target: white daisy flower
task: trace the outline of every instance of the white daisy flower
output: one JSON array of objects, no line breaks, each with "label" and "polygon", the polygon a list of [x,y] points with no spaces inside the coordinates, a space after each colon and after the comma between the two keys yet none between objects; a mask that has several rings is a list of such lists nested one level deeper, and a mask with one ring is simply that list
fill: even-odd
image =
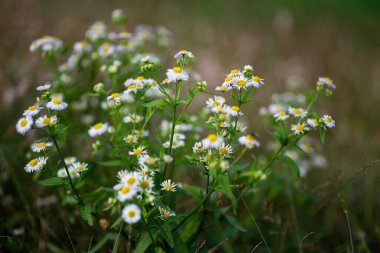
[{"label": "white daisy flower", "polygon": [[107,28],[105,24],[103,22],[99,21],[97,22],[96,22],[90,27],[86,33],[86,37],[89,38],[90,41],[96,41],[100,39],[105,39],[107,36]]},{"label": "white daisy flower", "polygon": [[73,163],[70,167],[76,171],[79,172],[83,172],[87,170],[88,170],[88,164],[81,162],[77,162]]},{"label": "white daisy flower", "polygon": [[292,128],[291,128],[294,133],[294,134],[299,135],[305,132],[306,131],[310,130],[309,129],[306,125],[305,123],[299,123],[295,125],[292,125]]},{"label": "white daisy flower", "polygon": [[298,117],[303,118],[307,115],[307,113],[304,109],[300,108],[296,108],[290,107],[288,109],[288,113],[294,116],[294,117]]},{"label": "white daisy flower", "polygon": [[137,205],[133,204],[129,204],[124,207],[122,212],[122,216],[125,222],[129,224],[134,224],[138,222],[141,218],[141,213],[140,209]]},{"label": "white daisy flower", "polygon": [[233,83],[233,87],[237,88],[238,90],[245,89],[249,88],[249,87],[253,86],[254,83],[253,82],[251,79],[248,79],[243,76],[240,76],[235,79]]},{"label": "white daisy flower", "polygon": [[74,52],[79,53],[86,52],[90,52],[92,48],[91,44],[87,43],[89,42],[84,41],[80,41],[75,43],[74,42],[73,50],[74,48]]},{"label": "white daisy flower", "polygon": [[43,84],[45,85],[41,85],[37,87],[36,88],[37,91],[44,91],[50,89],[51,85],[52,84]]},{"label": "white daisy flower", "polygon": [[113,93],[107,97],[108,102],[109,101],[112,100],[116,102],[118,102],[122,100],[122,97],[123,93],[122,95],[119,93]]},{"label": "white daisy flower", "polygon": [[16,125],[16,131],[21,134],[23,135],[27,133],[32,127],[33,123],[33,119],[30,117],[26,116],[19,119]]},{"label": "white daisy flower", "polygon": [[224,92],[228,91],[232,89],[232,87],[228,86],[229,87],[225,86],[218,86],[214,89],[218,91]]},{"label": "white daisy flower", "polygon": [[42,116],[44,117],[39,117],[36,121],[36,127],[41,128],[48,126],[54,126],[56,124],[58,119],[57,116],[48,117],[47,115]]},{"label": "white daisy flower", "polygon": [[242,72],[241,71],[237,69],[234,69],[230,71],[230,72],[227,76],[227,77],[238,78],[244,76]]},{"label": "white daisy flower", "polygon": [[141,122],[143,119],[143,117],[139,115],[133,113],[131,114],[130,114],[124,117],[123,120],[124,123],[135,123],[133,124]]},{"label": "white daisy flower", "polygon": [[222,106],[225,102],[225,98],[220,96],[214,96],[214,98],[209,98],[206,102],[207,107],[211,108],[216,107]]},{"label": "white daisy flower", "polygon": [[207,149],[208,148],[218,149],[223,143],[224,141],[223,137],[219,136],[218,136],[215,134],[209,134],[206,138],[202,140],[203,147]]},{"label": "white daisy flower", "polygon": [[137,84],[134,83],[130,84],[128,87],[127,85],[127,90],[124,91],[125,94],[133,93],[137,93],[137,91],[142,89],[144,88],[143,84]]},{"label": "white daisy flower", "polygon": [[324,124],[325,125],[329,128],[331,128],[335,126],[335,122],[332,118],[332,117],[328,115],[324,115],[322,118],[322,121]]},{"label": "white daisy flower", "polygon": [[175,213],[169,209],[161,208],[163,207],[157,207],[159,208],[160,216],[161,220],[165,221],[166,220],[170,217],[173,216],[175,216]]},{"label": "white daisy flower", "polygon": [[69,167],[71,168],[68,168],[69,172],[71,178],[79,178],[80,176],[79,172],[75,169],[73,167]]},{"label": "white daisy flower", "polygon": [[151,192],[153,187],[154,187],[154,183],[152,178],[147,176],[144,176],[140,177],[138,182],[137,184],[138,186],[142,191]]},{"label": "white daisy flower", "polygon": [[134,149],[131,151],[129,151],[129,155],[138,156],[136,157],[144,155],[148,152],[144,149],[146,148],[139,146],[141,147],[138,147]]},{"label": "white daisy flower", "polygon": [[170,155],[164,155],[163,157],[163,161],[166,163],[170,163],[174,160],[173,159]]},{"label": "white daisy flower", "polygon": [[123,140],[128,143],[137,143],[137,141],[138,137],[136,135],[130,134],[126,136]]},{"label": "white daisy flower", "polygon": [[275,114],[280,113],[278,112],[282,112],[286,110],[283,105],[279,104],[270,104],[268,108],[269,112],[274,115]]},{"label": "white daisy flower", "polygon": [[74,156],[70,156],[72,157],[68,157],[64,158],[64,161],[66,165],[70,165],[76,162],[77,160],[78,159]]},{"label": "white daisy flower", "polygon": [[319,126],[319,121],[317,119],[313,118],[309,118],[308,120],[307,118],[307,123],[311,128],[315,128],[315,127]]},{"label": "white daisy flower", "polygon": [[37,106],[39,105],[33,105],[29,107],[28,108],[28,109],[24,111],[23,115],[29,117],[31,117],[36,115],[44,108]]},{"label": "white daisy flower", "polygon": [[149,131],[147,130],[133,130],[133,133],[139,137],[139,138],[144,137],[150,136],[149,135]]},{"label": "white daisy flower", "polygon": [[233,152],[233,151],[232,147],[228,144],[223,143],[219,148],[219,150],[218,148],[219,152],[222,156],[229,157],[230,157],[230,156]]},{"label": "white daisy flower", "polygon": [[192,147],[193,153],[199,154],[203,152],[204,150],[203,144],[200,142],[196,142],[193,147],[193,149]]},{"label": "white daisy flower", "polygon": [[264,79],[261,78],[257,76],[253,76],[252,78],[253,86],[257,88],[258,88],[264,85]]},{"label": "white daisy flower", "polygon": [[57,171],[57,176],[63,178],[67,178],[68,176],[67,177],[67,173],[65,169],[66,168],[62,168]]},{"label": "white daisy flower", "polygon": [[195,56],[192,53],[186,50],[180,50],[179,52],[174,55],[174,58],[177,60],[181,58],[192,58]]},{"label": "white daisy flower", "polygon": [[25,168],[24,168],[26,172],[33,172],[41,170],[46,164],[48,158],[46,157],[39,157],[34,159],[33,159],[29,161]]},{"label": "white daisy flower", "polygon": [[31,150],[34,152],[38,153],[42,151],[45,151],[47,147],[49,147],[53,145],[51,142],[40,142],[36,143],[33,143],[31,146]]},{"label": "white daisy flower", "polygon": [[150,167],[145,166],[141,166],[138,170],[138,173],[142,176],[153,176],[155,174],[155,170],[148,168]]},{"label": "white daisy flower", "polygon": [[[183,147],[185,144],[185,142],[181,140],[177,140],[173,139],[172,144],[172,149],[177,149],[175,148]],[[163,143],[163,147],[165,148],[169,148],[170,146],[170,141],[166,141],[168,142]]]},{"label": "white daisy flower", "polygon": [[135,172],[130,172],[123,170],[125,171],[120,171],[118,174],[118,176],[120,180],[123,184],[128,185],[132,187],[136,187],[138,182],[140,178],[141,177],[139,173]]},{"label": "white daisy flower", "polygon": [[171,181],[171,179],[170,179],[163,181],[161,184],[162,188],[160,189],[168,192],[174,192],[178,189],[176,189],[177,185],[176,183]]},{"label": "white daisy flower", "polygon": [[98,49],[98,52],[101,57],[104,58],[105,58],[115,53],[116,49],[115,46],[107,42],[103,43]]},{"label": "white daisy flower", "polygon": [[91,138],[92,137],[93,137],[101,135],[105,133],[106,131],[107,133],[108,125],[109,127],[108,123],[98,123],[94,125],[93,125],[89,130],[88,132]]},{"label": "white daisy flower", "polygon": [[234,117],[235,116],[242,116],[243,114],[240,109],[240,107],[236,106],[228,106],[226,109],[226,113],[229,115]]},{"label": "white daisy flower", "polygon": [[125,200],[129,200],[133,198],[137,193],[137,191],[136,187],[124,184],[122,183],[120,183],[114,186],[114,190],[116,190],[118,195],[117,197],[120,202],[124,202]]},{"label": "white daisy flower", "polygon": [[46,107],[52,110],[55,110],[60,111],[66,109],[68,106],[68,104],[62,100],[62,97],[58,96],[53,96],[51,101],[48,102],[46,106],[48,106]]},{"label": "white daisy flower", "polygon": [[253,135],[247,134],[249,135],[242,136],[239,138],[239,142],[240,144],[245,146],[249,149],[251,149],[256,146],[257,147],[261,146],[260,145],[260,144],[257,140]]},{"label": "white daisy flower", "polygon": [[138,157],[138,161],[141,167],[142,166],[150,166],[155,164],[156,163],[156,159],[154,157],[147,155],[143,155]]},{"label": "white daisy flower", "polygon": [[317,84],[318,85],[322,86],[326,86],[326,87],[331,89],[335,89],[336,87],[332,80],[333,79],[331,79],[327,77],[319,77]]},{"label": "white daisy flower", "polygon": [[181,68],[181,67],[178,66],[171,69],[168,69],[166,73],[168,80],[169,84],[171,82],[182,81],[186,81],[190,78],[189,77],[188,73]]},{"label": "white daisy flower", "polygon": [[279,120],[283,121],[289,118],[289,115],[282,111],[277,113],[273,116],[277,119],[275,120]]}]

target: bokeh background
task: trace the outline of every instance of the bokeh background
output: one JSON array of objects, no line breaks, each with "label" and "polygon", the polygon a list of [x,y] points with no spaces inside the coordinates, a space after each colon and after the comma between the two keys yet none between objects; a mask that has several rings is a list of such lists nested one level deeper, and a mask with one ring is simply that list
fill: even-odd
[{"label": "bokeh background", "polygon": [[361,252],[380,252],[380,199],[379,194],[380,166],[375,160],[380,158],[380,50],[380,2],[376,0],[321,0],[317,1],[301,0],[284,1],[266,0],[208,0],[176,1],[172,0],[106,1],[85,0],[81,1],[21,0],[1,0],[0,5],[0,132],[1,139],[0,154],[0,240],[20,240],[27,244],[32,222],[34,233],[41,234],[41,241],[35,242],[35,248],[48,252],[49,239],[57,240],[49,229],[49,219],[59,207],[54,197],[50,197],[51,205],[45,206],[49,192],[36,185],[22,169],[26,162],[23,152],[29,143],[16,134],[14,125],[26,106],[32,102],[35,86],[45,82],[46,70],[41,64],[38,57],[29,53],[29,45],[35,39],[44,35],[53,35],[59,37],[67,44],[80,40],[88,27],[96,20],[103,20],[110,24],[110,14],[115,7],[125,10],[129,18],[128,29],[132,30],[136,24],[167,27],[173,34],[173,43],[170,54],[180,49],[186,49],[193,52],[197,59],[196,69],[210,85],[218,85],[229,70],[251,64],[260,76],[265,79],[266,86],[255,96],[255,102],[249,110],[250,127],[260,132],[259,107],[268,104],[271,94],[277,91],[285,91],[287,82],[296,80],[301,86],[312,87],[319,76],[324,75],[331,77],[338,87],[331,99],[323,100],[319,106],[320,113],[328,112],[336,119],[337,127],[328,133],[327,140],[323,148],[330,165],[324,173],[312,174],[305,180],[311,189],[320,192],[326,201],[316,215],[305,223],[304,232],[318,232],[318,228],[323,227],[323,234],[317,244],[322,244],[317,252],[345,252],[349,238],[344,217],[337,196],[340,192],[347,202],[353,225],[355,241]]}]

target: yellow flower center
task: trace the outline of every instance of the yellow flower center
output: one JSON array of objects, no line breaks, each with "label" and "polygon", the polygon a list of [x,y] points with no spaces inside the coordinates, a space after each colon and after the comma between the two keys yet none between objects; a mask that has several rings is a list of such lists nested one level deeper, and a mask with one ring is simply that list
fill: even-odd
[{"label": "yellow flower center", "polygon": [[181,54],[186,53],[189,51],[184,50],[180,50],[179,53],[183,53]]},{"label": "yellow flower center", "polygon": [[227,154],[228,153],[228,149],[225,147],[221,147],[219,150],[221,154]]},{"label": "yellow flower center", "polygon": [[123,186],[121,190],[121,191],[122,194],[126,194],[130,192],[130,187],[126,186]]},{"label": "yellow flower center", "polygon": [[226,91],[227,89],[227,87],[221,86],[219,86],[220,91]]},{"label": "yellow flower center", "polygon": [[293,113],[297,115],[301,114],[301,110],[297,108],[295,108],[294,110],[293,108]]},{"label": "yellow flower center", "polygon": [[138,80],[140,81],[145,79],[144,78],[143,76],[139,76],[135,79]]},{"label": "yellow flower center", "polygon": [[134,140],[133,136],[128,136],[127,139],[128,142],[132,142]]},{"label": "yellow flower center", "polygon": [[37,165],[38,163],[39,162],[35,159],[32,159],[29,163],[28,162],[29,166],[33,167]]},{"label": "yellow flower center", "polygon": [[165,186],[165,190],[168,191],[172,191],[173,189],[172,185],[169,184]]},{"label": "yellow flower center", "polygon": [[260,82],[261,80],[262,79],[258,76],[254,76],[253,75],[252,80],[256,82]]},{"label": "yellow flower center", "polygon": [[240,108],[237,106],[232,106],[231,109],[232,111],[236,112],[240,111]]},{"label": "yellow flower center", "polygon": [[111,96],[112,98],[116,98],[120,97],[120,94],[118,93],[112,93]]},{"label": "yellow flower center", "polygon": [[224,81],[227,82],[229,82],[233,80],[233,78],[229,76],[230,77],[226,77]]},{"label": "yellow flower center", "polygon": [[211,161],[212,160],[212,156],[213,155],[210,154],[206,155],[205,160],[207,161]]},{"label": "yellow flower center", "polygon": [[140,182],[140,187],[144,189],[147,189],[149,186],[149,182],[146,180],[144,180]]},{"label": "yellow flower center", "polygon": [[285,112],[279,112],[278,115],[279,117],[283,117],[287,115],[286,114]]},{"label": "yellow flower center", "polygon": [[80,166],[76,167],[76,170],[79,171],[83,171],[83,166]]},{"label": "yellow flower center", "polygon": [[215,142],[217,139],[217,135],[213,134],[209,134],[211,135],[208,135],[207,139],[212,142]]},{"label": "yellow flower center", "polygon": [[182,72],[182,68],[180,67],[174,67],[172,70],[176,73],[181,73]]},{"label": "yellow flower center", "polygon": [[331,79],[328,77],[324,77],[324,81],[330,83],[334,82],[331,80],[333,79]]},{"label": "yellow flower center", "polygon": [[145,158],[145,162],[149,164],[155,163],[154,162],[154,158],[153,158],[149,156]]},{"label": "yellow flower center", "polygon": [[37,107],[34,105],[32,107],[31,105],[28,109],[28,111],[35,111]]},{"label": "yellow flower center", "polygon": [[93,126],[94,128],[94,129],[98,130],[102,128],[103,126],[103,124],[102,123],[98,123]]},{"label": "yellow flower center", "polygon": [[214,101],[213,104],[213,106],[219,106],[220,104],[220,102],[218,101]]},{"label": "yellow flower center", "polygon": [[134,148],[133,153],[138,156],[139,155],[141,155],[143,151],[140,149],[135,149]]},{"label": "yellow flower center", "polygon": [[131,177],[127,179],[127,183],[130,185],[132,185],[136,182],[136,178],[132,177]]},{"label": "yellow flower center", "polygon": [[127,216],[131,218],[135,217],[136,213],[134,210],[129,210],[127,214],[129,215]]},{"label": "yellow flower center", "polygon": [[255,137],[251,135],[247,135],[246,138],[248,141],[251,141],[255,140]]},{"label": "yellow flower center", "polygon": [[36,143],[35,146],[40,149],[45,147],[47,144],[43,142],[41,143]]},{"label": "yellow flower center", "polygon": [[151,86],[154,87],[157,85],[156,82],[151,82]]},{"label": "yellow flower center", "polygon": [[331,123],[332,121],[331,117],[326,117],[325,120],[327,123]]},{"label": "yellow flower center", "polygon": [[51,119],[48,117],[44,118],[43,117],[42,123],[45,125],[47,125],[51,123]]},{"label": "yellow flower center", "polygon": [[230,74],[237,74],[239,71],[236,69],[234,69],[230,71]]},{"label": "yellow flower center", "polygon": [[128,90],[136,89],[137,86],[134,84],[132,84],[128,86]]},{"label": "yellow flower center", "polygon": [[304,126],[302,125],[297,125],[296,128],[296,130],[300,131],[304,130]]},{"label": "yellow flower center", "polygon": [[55,98],[51,101],[55,104],[58,105],[62,103],[62,100],[59,98]]},{"label": "yellow flower center", "polygon": [[246,81],[244,80],[239,80],[237,83],[238,86],[243,87],[246,85]]},{"label": "yellow flower center", "polygon": [[27,119],[23,119],[23,121],[22,119],[20,123],[21,127],[25,127],[26,126],[28,122]]}]

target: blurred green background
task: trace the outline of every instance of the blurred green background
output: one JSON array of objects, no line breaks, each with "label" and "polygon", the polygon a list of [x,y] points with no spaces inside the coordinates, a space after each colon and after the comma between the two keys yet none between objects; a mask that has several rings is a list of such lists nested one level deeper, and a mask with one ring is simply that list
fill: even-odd
[{"label": "blurred green background", "polygon": [[[249,111],[250,128],[260,132],[261,127],[258,108],[269,103],[272,92],[286,90],[285,84],[290,80],[296,80],[307,88],[311,88],[319,76],[327,75],[335,81],[337,88],[332,98],[322,102],[319,106],[320,113],[330,113],[336,121],[337,127],[328,133],[324,151],[329,162],[329,168],[322,173],[312,174],[304,181],[308,190],[317,192],[326,200],[324,206],[310,220],[298,222],[304,232],[322,233],[318,241],[320,251],[310,252],[345,252],[349,239],[345,221],[337,196],[338,191],[346,199],[352,220],[356,245],[364,252],[380,252],[380,230],[379,163],[374,163],[363,171],[363,166],[380,158],[380,115],[377,110],[380,106],[380,0],[321,0],[317,1],[303,0],[284,1],[266,0],[207,0],[176,1],[172,0],[108,1],[85,0],[81,1],[65,1],[1,0],[0,5],[0,122],[1,126],[0,167],[0,216],[0,240],[12,240],[3,236],[22,238],[23,243],[29,243],[29,225],[34,222],[33,228],[42,236],[41,242],[34,242],[40,252],[48,251],[45,245],[49,239],[48,220],[41,217],[53,215],[58,206],[40,207],[37,201],[49,195],[48,190],[44,190],[34,183],[22,169],[26,161],[23,153],[30,143],[15,132],[15,124],[25,107],[33,101],[34,86],[45,82],[46,69],[39,63],[39,57],[29,54],[28,47],[33,40],[44,35],[53,35],[59,37],[67,44],[80,40],[88,27],[96,20],[103,20],[110,24],[110,12],[119,7],[127,12],[129,19],[128,29],[132,31],[136,24],[159,25],[167,27],[173,34],[173,44],[170,54],[180,49],[192,50],[197,60],[196,69],[210,85],[219,85],[230,69],[242,67],[250,63],[266,84],[255,97],[255,101]],[[18,186],[15,177],[21,182]],[[344,188],[336,189],[343,184]]]}]

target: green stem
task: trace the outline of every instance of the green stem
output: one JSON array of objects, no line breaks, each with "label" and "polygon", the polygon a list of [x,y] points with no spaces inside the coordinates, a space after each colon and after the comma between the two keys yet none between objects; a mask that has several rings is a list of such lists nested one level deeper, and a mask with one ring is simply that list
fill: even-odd
[{"label": "green stem", "polygon": [[350,236],[351,252],[352,253],[354,253],[354,248],[353,239],[352,232],[351,228],[350,221],[348,213],[348,211],[343,212],[345,213],[346,220],[348,227]]},{"label": "green stem", "polygon": [[246,152],[247,150],[246,146],[239,155],[230,165],[231,166],[238,162],[243,156]]},{"label": "green stem", "polygon": [[50,134],[50,135],[54,143],[58,153],[59,153],[60,158],[64,166],[66,172],[69,179],[70,184],[73,191],[79,202],[81,206],[84,206],[84,202],[83,202],[75,188],[71,177],[67,166],[64,160],[64,158],[61,151],[57,141],[55,137],[55,133],[50,129],[49,128]]}]

